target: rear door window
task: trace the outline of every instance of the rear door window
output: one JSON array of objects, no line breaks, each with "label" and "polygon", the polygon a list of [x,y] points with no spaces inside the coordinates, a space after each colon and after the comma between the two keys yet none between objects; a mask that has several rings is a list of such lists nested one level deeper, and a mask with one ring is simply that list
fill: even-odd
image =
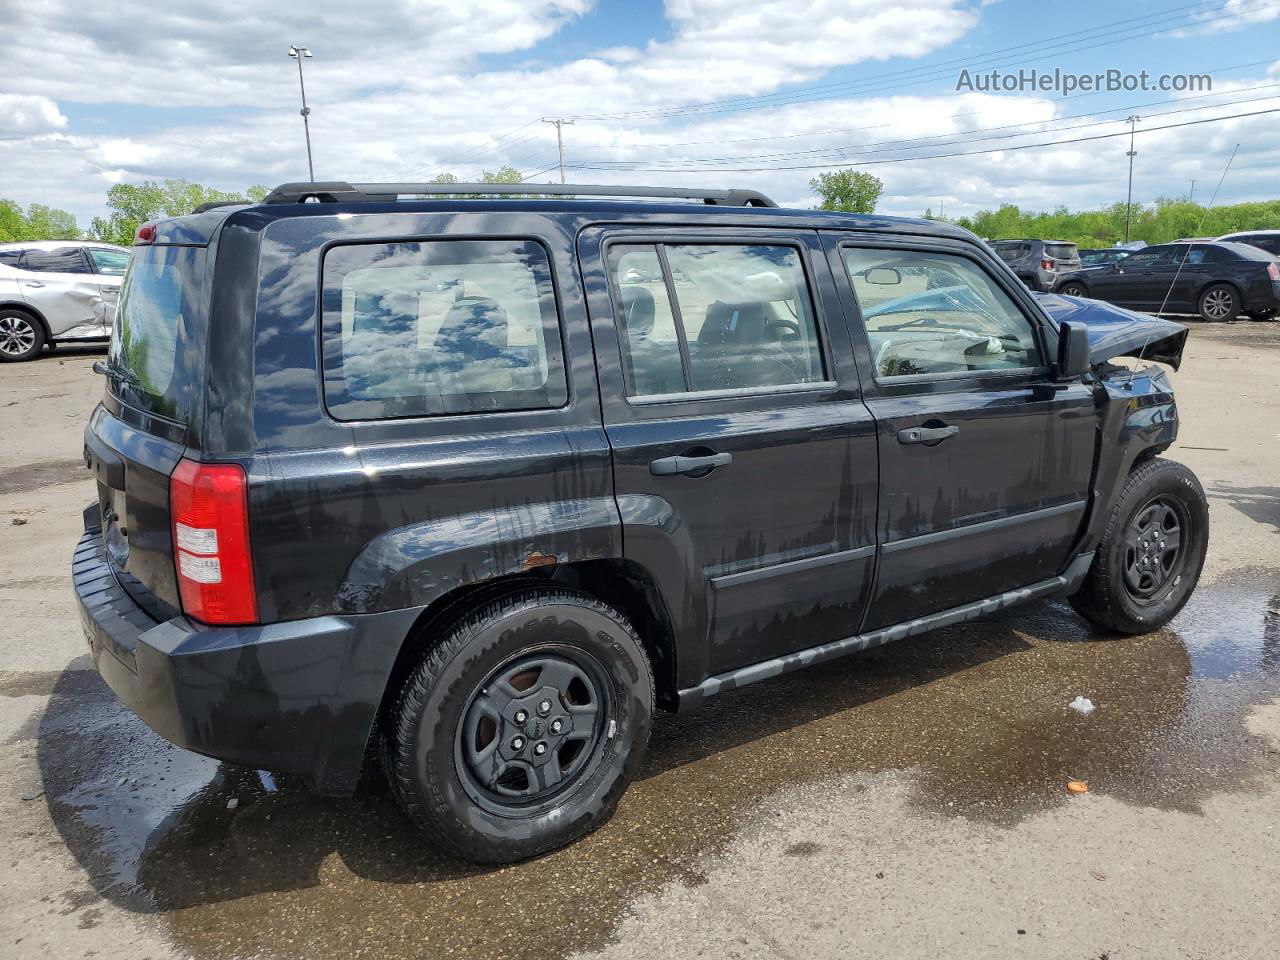
[{"label": "rear door window", "polygon": [[375,419],[536,409],[563,406],[567,393],[558,316],[549,258],[543,246],[532,240],[449,240],[335,246],[325,254],[323,272],[324,385],[328,410],[338,419]]},{"label": "rear door window", "polygon": [[992,245],[993,250],[1004,262],[1012,262],[1023,258],[1030,254],[1030,244],[1023,242],[998,242]]},{"label": "rear door window", "polygon": [[738,392],[823,382],[825,371],[814,312],[798,248],[782,244],[679,243],[650,245],[617,244],[610,247],[610,268],[618,294],[622,347],[630,397],[648,397],[691,392]]},{"label": "rear door window", "polygon": [[34,272],[79,273],[87,274],[91,272],[81,247],[69,246],[50,250],[36,249],[27,249],[22,260],[22,268]]}]

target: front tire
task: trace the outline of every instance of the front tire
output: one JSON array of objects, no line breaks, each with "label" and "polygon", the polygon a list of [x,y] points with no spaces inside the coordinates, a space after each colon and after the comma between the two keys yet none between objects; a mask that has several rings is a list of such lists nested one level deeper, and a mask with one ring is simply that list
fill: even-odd
[{"label": "front tire", "polygon": [[1146,633],[1163,627],[1182,609],[1196,586],[1204,561],[1208,540],[1208,504],[1198,479],[1188,468],[1174,461],[1154,457],[1132,470],[1110,514],[1093,563],[1080,590],[1070,599],[1074,609],[1091,622],[1108,630],[1129,634]]},{"label": "front tire", "polygon": [[654,708],[654,686],[649,662],[634,629],[620,613],[585,593],[542,586],[523,589],[488,602],[457,623],[410,674],[393,709],[387,757],[392,788],[408,815],[435,844],[465,859],[484,864],[510,863],[541,855],[580,838],[607,820],[639,767],[647,745]]},{"label": "front tire", "polygon": [[1088,289],[1084,285],[1077,282],[1072,281],[1064,284],[1057,291],[1059,294],[1076,297],[1089,297]]},{"label": "front tire", "polygon": [[1203,291],[1198,301],[1198,311],[1202,319],[1208,322],[1227,322],[1235,319],[1240,312],[1241,306],[1240,297],[1235,288],[1228,284],[1214,284]]},{"label": "front tire", "polygon": [[23,311],[12,309],[2,309],[0,313],[0,362],[19,362],[32,359],[40,354],[47,338],[42,323]]}]

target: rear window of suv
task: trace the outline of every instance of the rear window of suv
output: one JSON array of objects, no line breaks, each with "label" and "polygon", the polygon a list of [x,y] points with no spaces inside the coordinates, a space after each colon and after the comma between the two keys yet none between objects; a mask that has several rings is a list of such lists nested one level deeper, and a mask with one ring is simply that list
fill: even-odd
[{"label": "rear window of suv", "polygon": [[546,251],[534,240],[417,241],[337,246],[325,253],[323,271],[324,396],[331,415],[339,419],[375,419],[536,409],[562,406],[567,398],[559,325],[550,264]]},{"label": "rear window of suv", "polygon": [[179,422],[187,421],[193,409],[203,344],[205,303],[204,268],[206,253],[205,247],[156,245],[136,247],[122,283],[109,352],[111,366],[121,369],[126,376],[112,380],[112,389],[127,402],[142,409]]},{"label": "rear window of suv", "polygon": [[1060,243],[1045,243],[1045,249],[1046,255],[1052,258],[1060,260],[1079,260],[1078,246],[1074,244]]}]

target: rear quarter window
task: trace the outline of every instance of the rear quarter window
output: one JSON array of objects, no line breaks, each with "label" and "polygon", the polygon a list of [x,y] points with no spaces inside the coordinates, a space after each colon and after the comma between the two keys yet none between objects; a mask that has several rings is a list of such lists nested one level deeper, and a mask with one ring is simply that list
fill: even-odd
[{"label": "rear quarter window", "polygon": [[414,241],[336,246],[326,252],[323,269],[323,353],[325,401],[331,414],[338,419],[378,419],[550,408],[564,405],[567,395],[558,315],[548,254],[536,240]]},{"label": "rear quarter window", "polygon": [[1012,262],[1020,259],[1030,254],[1030,245],[1025,243],[1015,242],[1008,242],[1006,243],[997,243],[993,245],[993,250],[1000,258],[1006,262]]}]

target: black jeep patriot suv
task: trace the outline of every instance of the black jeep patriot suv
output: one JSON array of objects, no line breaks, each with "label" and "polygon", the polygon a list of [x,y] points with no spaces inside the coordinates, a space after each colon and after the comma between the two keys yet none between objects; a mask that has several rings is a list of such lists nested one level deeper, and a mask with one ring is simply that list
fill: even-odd
[{"label": "black jeep patriot suv", "polygon": [[106,390],[85,431],[85,459],[99,482],[72,565],[85,628],[98,669],[120,698],[172,743],[221,759],[304,776],[325,794],[353,791],[368,756],[380,762],[409,816],[437,843],[476,862],[505,862],[540,854],[582,835],[608,817],[642,759],[655,705],[681,710],[736,687],[1039,597],[1065,594],[1090,621],[1123,634],[1155,629],[1177,614],[1196,584],[1207,544],[1206,500],[1193,474],[1158,455],[1175,441],[1178,410],[1163,370],[1113,365],[1124,354],[1178,366],[1187,330],[1177,324],[1066,296],[1035,296],[971,233],[936,222],[779,209],[754,192],[594,187],[286,184],[257,205],[225,206],[142,226],[124,284],[105,373]]}]

